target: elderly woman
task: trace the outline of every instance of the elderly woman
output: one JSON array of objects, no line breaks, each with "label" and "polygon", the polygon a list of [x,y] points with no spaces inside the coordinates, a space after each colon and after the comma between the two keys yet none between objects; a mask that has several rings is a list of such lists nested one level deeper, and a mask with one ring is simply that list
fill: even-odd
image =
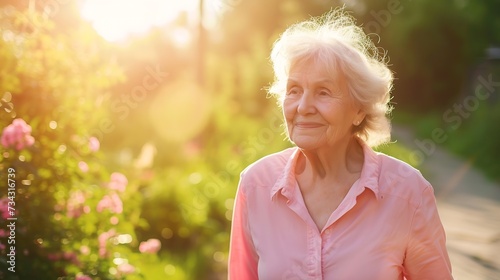
[{"label": "elderly woman", "polygon": [[390,140],[390,124],[387,115],[391,108],[389,105],[393,76],[374,45],[353,19],[340,9],[321,17],[294,25],[284,32],[275,44],[271,55],[276,79],[269,92],[277,95],[282,107],[289,140],[297,146],[268,156],[251,165],[242,172],[233,214],[229,261],[229,279],[234,280],[259,279],[267,280],[290,279],[390,280],[395,279],[452,279],[450,262],[445,246],[445,234],[437,211],[432,187],[417,170],[397,159],[373,151],[372,147]]}]

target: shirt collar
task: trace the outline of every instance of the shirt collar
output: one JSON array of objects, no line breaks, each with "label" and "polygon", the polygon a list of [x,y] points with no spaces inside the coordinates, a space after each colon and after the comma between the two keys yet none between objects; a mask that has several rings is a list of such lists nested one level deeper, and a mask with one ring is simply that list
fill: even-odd
[{"label": "shirt collar", "polygon": [[290,157],[285,166],[282,173],[274,185],[271,190],[271,200],[275,197],[278,191],[286,197],[291,198],[296,188],[297,182],[295,176],[295,168],[297,160],[301,153],[299,149],[295,147],[293,152]]},{"label": "shirt collar", "polygon": [[[360,178],[358,180],[358,184],[354,184],[361,188],[369,188],[379,200],[380,197],[378,181],[380,166],[378,162],[377,153],[362,140],[358,138],[358,141],[363,148],[364,158],[363,166]],[[286,198],[291,198],[297,188],[297,182],[295,176],[295,168],[297,160],[300,155],[300,149],[296,147],[291,155],[277,181],[271,189],[271,201],[277,194],[279,190]]]},{"label": "shirt collar", "polygon": [[364,161],[362,170],[361,175],[359,179],[359,186],[364,187],[369,189],[373,192],[377,199],[380,199],[379,183],[380,167],[379,158],[376,152],[370,147],[361,139],[358,138],[358,142],[359,142],[363,149],[364,157]]}]

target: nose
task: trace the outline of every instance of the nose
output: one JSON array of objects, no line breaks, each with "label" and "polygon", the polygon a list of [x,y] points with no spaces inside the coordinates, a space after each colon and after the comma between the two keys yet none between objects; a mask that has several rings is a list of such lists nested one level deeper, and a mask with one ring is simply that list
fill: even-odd
[{"label": "nose", "polygon": [[302,95],[299,101],[298,107],[297,108],[297,112],[301,115],[313,114],[317,111],[316,110],[314,102],[314,97],[309,91],[305,91]]}]

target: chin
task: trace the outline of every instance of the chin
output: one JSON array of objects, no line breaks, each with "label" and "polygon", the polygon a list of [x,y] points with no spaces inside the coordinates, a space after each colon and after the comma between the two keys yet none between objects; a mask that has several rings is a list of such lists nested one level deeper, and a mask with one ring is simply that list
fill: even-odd
[{"label": "chin", "polygon": [[320,148],[325,145],[320,145],[322,144],[318,143],[317,139],[309,139],[300,138],[296,139],[291,139],[292,143],[293,143],[299,148],[305,150],[314,150]]}]

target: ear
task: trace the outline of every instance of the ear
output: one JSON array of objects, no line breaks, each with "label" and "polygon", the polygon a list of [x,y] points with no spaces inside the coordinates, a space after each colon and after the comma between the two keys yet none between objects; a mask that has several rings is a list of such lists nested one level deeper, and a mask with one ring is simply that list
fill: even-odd
[{"label": "ear", "polygon": [[362,123],[366,116],[366,114],[363,110],[359,109],[355,116],[353,120],[353,124],[354,126],[358,126]]}]

